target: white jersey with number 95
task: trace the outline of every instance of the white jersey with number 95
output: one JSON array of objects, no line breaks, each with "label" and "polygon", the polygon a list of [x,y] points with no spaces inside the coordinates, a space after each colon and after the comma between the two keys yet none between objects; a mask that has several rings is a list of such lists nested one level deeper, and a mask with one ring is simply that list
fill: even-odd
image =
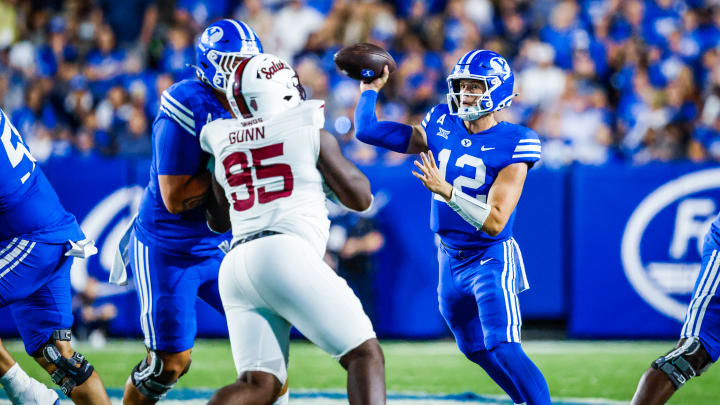
[{"label": "white jersey with number 95", "polygon": [[320,255],[324,255],[329,229],[329,223],[322,184],[323,179],[316,166],[320,148],[319,133],[324,123],[324,102],[320,100],[309,100],[283,113],[268,117],[255,117],[248,119],[219,119],[205,125],[200,135],[200,142],[202,149],[212,154],[215,160],[214,176],[223,188],[230,205],[230,216],[234,241],[264,230],[296,235],[309,242]]}]

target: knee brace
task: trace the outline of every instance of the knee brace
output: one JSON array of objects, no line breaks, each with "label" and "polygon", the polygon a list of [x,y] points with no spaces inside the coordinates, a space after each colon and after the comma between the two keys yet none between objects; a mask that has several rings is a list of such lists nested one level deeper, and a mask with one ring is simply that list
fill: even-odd
[{"label": "knee brace", "polygon": [[691,337],[686,340],[678,347],[672,350],[665,355],[660,357],[652,363],[652,367],[665,373],[673,384],[676,390],[685,384],[691,378],[701,374],[709,367],[711,363],[710,358],[699,340],[695,337]]},{"label": "knee brace", "polygon": [[173,388],[177,381],[167,383],[160,381],[160,377],[163,371],[163,362],[154,351],[150,351],[150,363],[146,358],[139,362],[133,369],[131,373],[131,379],[133,384],[141,394],[150,399],[157,401],[161,399]]},{"label": "knee brace", "polygon": [[64,394],[69,397],[72,391],[75,387],[84,383],[91,375],[95,368],[86,360],[82,354],[75,351],[71,358],[64,358],[54,344],[56,340],[64,341],[70,341],[71,330],[57,330],[52,333],[50,341],[42,348],[42,354],[45,360],[54,364],[57,368],[51,375],[53,382],[58,385]]}]

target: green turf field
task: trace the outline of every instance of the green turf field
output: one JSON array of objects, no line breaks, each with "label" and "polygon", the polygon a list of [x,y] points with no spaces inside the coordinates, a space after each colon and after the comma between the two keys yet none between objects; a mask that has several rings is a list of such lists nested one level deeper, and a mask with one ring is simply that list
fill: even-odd
[{"label": "green turf field", "polygon": [[[548,380],[553,398],[602,398],[629,402],[640,376],[653,359],[670,348],[673,342],[616,342],[530,341],[524,343],[525,350],[541,369]],[[465,359],[459,352],[452,341],[431,342],[386,342],[382,344],[386,358],[388,390],[396,392],[418,391],[432,393],[456,393],[470,391],[480,394],[498,395],[503,393],[479,368]],[[334,360],[312,345],[304,342],[294,342],[291,348],[290,381],[291,389],[343,389],[345,385],[345,372]],[[229,344],[222,340],[203,340],[196,343],[191,371],[177,384],[176,388],[216,388],[232,381],[235,376]],[[81,344],[77,349],[86,355],[94,365],[109,388],[121,388],[131,369],[143,355],[144,349],[140,341],[114,341],[100,351]],[[670,404],[711,404],[720,402],[720,370],[716,367],[685,386],[676,394]],[[19,341],[4,341],[9,350],[30,374],[50,385],[50,380],[38,366],[26,356]]]}]

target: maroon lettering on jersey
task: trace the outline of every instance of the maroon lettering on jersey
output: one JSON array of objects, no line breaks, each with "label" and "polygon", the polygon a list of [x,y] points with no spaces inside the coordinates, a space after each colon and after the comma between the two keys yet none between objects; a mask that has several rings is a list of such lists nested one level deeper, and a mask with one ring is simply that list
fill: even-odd
[{"label": "maroon lettering on jersey", "polygon": [[236,131],[229,132],[228,136],[230,144],[241,143],[241,142],[252,141],[256,140],[265,139],[265,129],[263,125],[258,127],[241,129]]}]

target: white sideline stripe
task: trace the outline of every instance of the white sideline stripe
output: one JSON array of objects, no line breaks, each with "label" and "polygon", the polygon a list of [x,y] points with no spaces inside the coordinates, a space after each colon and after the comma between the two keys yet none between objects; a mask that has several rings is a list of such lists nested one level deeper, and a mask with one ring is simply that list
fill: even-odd
[{"label": "white sideline stripe", "polygon": [[539,144],[541,143],[539,139],[522,139],[521,141],[520,139],[518,143],[535,143]]},{"label": "white sideline stripe", "polygon": [[172,119],[192,135],[195,135],[193,130],[189,127],[178,117],[173,113],[167,109],[161,104],[160,109],[160,110],[164,112]]},{"label": "white sideline stripe", "polygon": [[[24,260],[26,256],[30,253],[36,244],[36,242],[32,242],[29,246],[24,252],[21,257],[20,257],[15,261],[6,269],[1,273],[0,274],[0,278],[4,277],[5,275],[13,269]],[[26,242],[28,241],[24,241],[22,242]]]},{"label": "white sideline stripe", "polygon": [[541,146],[539,145],[519,145],[515,148],[514,152],[541,152]]},{"label": "white sideline stripe", "polygon": [[162,96],[166,98],[175,105],[181,110],[187,114],[191,119],[195,117],[194,116],[193,112],[182,104],[178,102],[175,98],[171,96],[167,90],[163,92]]},{"label": "white sideline stripe", "polygon": [[515,158],[533,157],[540,158],[541,156],[540,154],[536,153],[519,153],[521,154],[516,154],[512,155],[513,160]]}]

